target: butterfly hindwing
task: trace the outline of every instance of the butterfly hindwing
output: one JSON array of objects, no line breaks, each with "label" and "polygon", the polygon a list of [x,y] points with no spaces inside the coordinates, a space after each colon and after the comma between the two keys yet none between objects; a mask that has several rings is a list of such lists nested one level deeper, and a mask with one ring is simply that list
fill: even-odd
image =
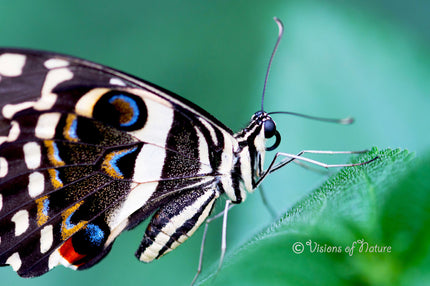
[{"label": "butterfly hindwing", "polygon": [[[223,150],[234,143],[231,131],[205,112],[183,99],[160,88],[109,68],[82,60],[57,54],[26,50],[0,49],[0,264],[9,264],[22,276],[38,276],[48,271],[58,264],[83,269],[93,265],[108,253],[114,240],[123,230],[132,228],[162,206],[177,205],[178,214],[167,212],[165,206],[158,211],[160,215],[169,215],[171,220],[190,204],[196,216],[187,218],[188,223],[182,232],[185,237],[204,220],[219,194],[216,188],[222,168],[229,170]],[[139,254],[152,247],[144,245],[152,233],[148,231],[139,249]],[[179,228],[184,218],[174,226]],[[197,199],[209,195],[204,201]],[[154,221],[154,225],[160,226],[160,222]]]}]

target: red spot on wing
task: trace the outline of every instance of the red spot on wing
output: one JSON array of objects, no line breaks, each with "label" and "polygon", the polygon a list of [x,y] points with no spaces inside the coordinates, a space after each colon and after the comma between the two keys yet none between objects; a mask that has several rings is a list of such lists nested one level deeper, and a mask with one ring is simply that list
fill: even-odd
[{"label": "red spot on wing", "polygon": [[70,263],[73,265],[79,266],[83,263],[77,263],[77,262],[82,260],[86,255],[80,254],[76,252],[73,246],[72,238],[68,238],[63,244],[60,248],[59,251],[60,255]]}]

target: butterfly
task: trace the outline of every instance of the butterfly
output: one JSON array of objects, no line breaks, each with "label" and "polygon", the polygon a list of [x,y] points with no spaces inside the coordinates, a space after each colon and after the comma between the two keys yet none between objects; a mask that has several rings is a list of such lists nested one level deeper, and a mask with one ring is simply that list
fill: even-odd
[{"label": "butterfly", "polygon": [[[270,114],[261,109],[254,114],[246,127],[236,134],[207,112],[183,98],[156,85],[108,67],[74,57],[49,52],[23,49],[0,48],[0,265],[10,265],[22,277],[40,276],[58,265],[80,270],[93,266],[108,254],[115,240],[123,231],[132,229],[151,216],[149,224],[135,256],[141,261],[148,262],[159,258],[184,243],[209,216],[217,199],[224,194],[234,205],[243,202],[248,192],[252,192],[267,174],[300,157],[278,153],[268,169],[263,169],[265,152],[276,148],[280,142],[280,135]],[[289,158],[278,164],[273,164],[278,155]],[[273,146],[265,146],[268,139],[274,140]]]},{"label": "butterfly", "polygon": [[155,212],[136,253],[137,258],[148,263],[174,249],[192,235],[209,215],[217,198],[224,193],[234,203],[240,203],[245,199],[247,191],[253,191],[262,172],[266,139],[278,135],[274,122],[267,113],[260,111],[255,114],[247,127],[238,133],[234,133],[211,115],[183,98],[150,83],[107,67],[72,57],[49,52],[15,49],[0,49],[0,239],[0,264],[9,264],[22,277],[39,276],[60,264],[76,269],[85,269],[95,264],[109,252],[115,239],[122,231],[131,229]]}]

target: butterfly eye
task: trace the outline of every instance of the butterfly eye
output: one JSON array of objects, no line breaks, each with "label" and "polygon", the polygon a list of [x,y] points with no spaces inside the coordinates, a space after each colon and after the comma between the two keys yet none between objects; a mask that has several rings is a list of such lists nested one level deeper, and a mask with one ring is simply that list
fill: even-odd
[{"label": "butterfly eye", "polygon": [[266,148],[266,151],[271,151],[275,149],[279,146],[281,139],[281,137],[279,133],[276,129],[276,127],[275,122],[271,119],[264,121],[264,126],[265,138],[268,139],[273,137],[274,135],[276,138],[276,139],[275,143],[271,146]]},{"label": "butterfly eye", "polygon": [[272,138],[276,133],[276,126],[273,120],[269,119],[269,120],[264,121],[264,125],[265,137],[267,139]]}]

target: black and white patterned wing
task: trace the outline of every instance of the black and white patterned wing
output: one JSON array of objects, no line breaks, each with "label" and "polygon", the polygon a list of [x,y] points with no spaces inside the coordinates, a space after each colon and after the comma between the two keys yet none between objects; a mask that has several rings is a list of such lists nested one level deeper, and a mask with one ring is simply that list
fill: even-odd
[{"label": "black and white patterned wing", "polygon": [[158,209],[136,254],[142,261],[150,261],[173,249],[187,238],[207,217],[219,192],[216,187],[223,168],[228,170],[230,166],[219,167],[229,160],[223,150],[232,150],[235,144],[231,131],[207,113],[183,99],[156,86],[115,70],[91,62],[57,54],[37,51],[0,48],[0,264],[10,264],[20,276],[28,277],[41,275],[59,264],[76,269],[88,268],[96,263],[108,253],[116,237],[124,230],[134,227]]}]

